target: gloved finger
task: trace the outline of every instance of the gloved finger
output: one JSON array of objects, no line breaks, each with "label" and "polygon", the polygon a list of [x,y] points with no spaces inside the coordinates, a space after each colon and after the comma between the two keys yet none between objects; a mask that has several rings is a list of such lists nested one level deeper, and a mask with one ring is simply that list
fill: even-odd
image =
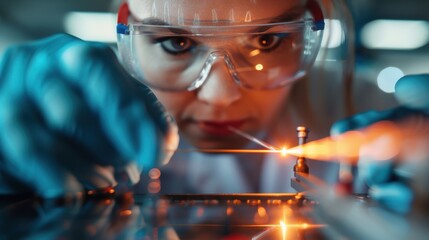
[{"label": "gloved finger", "polygon": [[410,108],[423,111],[429,114],[429,74],[423,74],[419,75],[408,75],[403,77],[396,83],[395,87],[395,91],[394,95],[400,104]]},{"label": "gloved finger", "polygon": [[90,105],[99,115],[102,120],[102,127],[113,143],[126,160],[137,160],[139,167],[150,169],[157,164],[163,134],[167,132],[168,126],[165,119],[164,113],[155,97],[147,87],[140,85],[122,69],[113,51],[108,46],[97,44],[90,44],[74,39],[70,39],[69,47],[59,54],[59,67],[64,75],[69,77],[72,82],[79,88]]},{"label": "gloved finger", "polygon": [[78,149],[86,149],[91,155],[88,160],[103,165],[108,165],[120,163],[120,156],[113,145],[109,140],[101,126],[99,117],[88,105],[79,91],[68,83],[56,78],[44,78],[40,86],[34,85],[30,92],[35,100],[40,110],[44,120],[51,129],[69,138]]},{"label": "gloved finger", "polygon": [[113,167],[109,166],[102,166],[87,160],[92,157],[92,153],[75,144],[68,139],[49,130],[42,120],[34,116],[38,115],[33,107],[26,108],[24,104],[18,104],[15,106],[9,103],[3,104],[4,98],[0,105],[2,109],[0,116],[0,124],[6,130],[1,132],[1,138],[2,147],[5,151],[5,157],[1,164],[6,166],[3,170],[11,176],[4,183],[5,187],[11,185],[9,193],[18,192],[34,192],[39,195],[47,198],[67,194],[73,194],[83,191],[82,186],[86,189],[97,189],[109,187],[117,185]]},{"label": "gloved finger", "polygon": [[177,125],[172,118],[173,117],[167,117],[167,121],[169,122],[169,126],[168,131],[164,140],[162,150],[163,150],[160,157],[161,164],[165,165],[168,163],[178,147],[179,143],[179,130]]},{"label": "gloved finger", "polygon": [[370,111],[358,114],[357,114],[351,117],[335,122],[332,126],[330,131],[331,135],[335,136],[343,133],[349,131],[363,128],[368,126],[378,121],[380,121],[384,119],[386,114],[384,114],[378,111]]},{"label": "gloved finger", "polygon": [[379,184],[372,186],[369,191],[371,198],[375,200],[387,208],[395,212],[404,214],[410,211],[413,199],[413,193],[410,187],[404,183],[398,182],[390,182],[392,183]]},{"label": "gloved finger", "polygon": [[[32,110],[33,108],[28,106],[29,102],[24,99],[10,98],[5,99],[3,96],[0,102],[0,124],[1,128],[0,135],[1,148],[4,154],[4,158],[2,164],[6,171],[10,173],[15,179],[19,179],[22,183],[40,195],[46,197],[56,197],[61,195],[74,194],[81,191],[82,187],[74,176],[67,171],[61,164],[50,157],[55,145],[55,139],[47,132],[40,127],[40,121]],[[19,192],[23,189],[15,189]]]},{"label": "gloved finger", "polygon": [[386,120],[399,123],[405,120],[414,119],[427,118],[427,115],[417,110],[412,109],[405,107],[399,107],[391,109],[382,111],[370,111],[357,114],[345,119],[336,122],[332,125],[331,130],[331,135],[335,136],[343,133],[348,131],[362,129],[370,126],[375,123]]},{"label": "gloved finger", "polygon": [[[63,80],[69,80],[75,87],[81,91],[84,99],[88,102],[91,109],[98,114],[99,125],[122,155],[120,162],[113,162],[112,165],[125,165],[127,161],[138,160],[141,169],[145,163],[148,170],[156,163],[162,133],[166,132],[167,126],[161,109],[155,97],[146,87],[138,85],[121,67],[111,49],[104,45],[92,43],[87,43],[73,37],[65,35],[59,35],[22,48],[33,58],[27,59],[23,56],[17,56],[6,62],[1,70],[9,78],[25,79],[26,82],[14,81],[17,85],[12,90],[26,89],[33,90],[33,85],[38,86],[35,80],[58,75]],[[29,68],[23,71],[21,64],[12,64],[17,61],[28,64]],[[104,158],[108,159],[111,156],[107,153]],[[32,94],[36,97],[44,94]],[[100,146],[101,150],[105,148]]]},{"label": "gloved finger", "polygon": [[358,170],[359,178],[364,179],[367,185],[370,186],[386,182],[392,179],[393,169],[394,165],[393,161],[385,160],[378,160],[372,159],[368,157],[364,157],[359,159],[358,164]]},{"label": "gloved finger", "polygon": [[[29,95],[34,100],[44,119],[52,130],[61,132],[75,140],[74,144],[81,143],[83,148],[88,148],[95,156],[90,156],[91,160],[103,164],[108,164],[113,161],[107,161],[111,158],[119,158],[112,144],[108,141],[99,124],[100,120],[85,102],[78,90],[69,84],[57,73],[49,73],[53,68],[51,64],[46,64],[52,61],[52,56],[49,51],[38,51],[33,45],[28,46],[18,46],[7,50],[3,57],[1,67],[3,84],[2,89],[2,95],[8,95],[13,94],[25,96]],[[17,63],[21,63],[29,65],[27,70],[29,75],[22,69],[22,65]],[[43,41],[34,45],[47,44]]]}]

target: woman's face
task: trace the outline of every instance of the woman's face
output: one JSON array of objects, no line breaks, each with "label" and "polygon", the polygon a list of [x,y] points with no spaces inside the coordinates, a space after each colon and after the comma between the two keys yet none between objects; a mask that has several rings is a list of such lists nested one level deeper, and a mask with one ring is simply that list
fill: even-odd
[{"label": "woman's face", "polygon": [[[214,61],[207,78],[202,86],[192,91],[171,92],[152,89],[159,100],[166,108],[169,113],[174,117],[179,127],[181,134],[197,148],[240,148],[249,141],[228,130],[228,126],[234,127],[253,135],[270,127],[273,122],[281,111],[290,92],[291,85],[270,90],[252,90],[244,88],[235,83],[229,69],[224,60]],[[291,12],[296,15],[296,11],[302,11],[305,0],[230,0],[226,1],[208,0],[129,0],[129,5],[133,17],[140,21],[155,17],[171,25],[185,24],[189,22],[196,24],[209,25],[214,23],[218,25],[227,24],[268,23],[273,21],[273,16],[286,16]],[[292,65],[286,61],[285,65]],[[148,66],[152,63],[148,62]]]}]

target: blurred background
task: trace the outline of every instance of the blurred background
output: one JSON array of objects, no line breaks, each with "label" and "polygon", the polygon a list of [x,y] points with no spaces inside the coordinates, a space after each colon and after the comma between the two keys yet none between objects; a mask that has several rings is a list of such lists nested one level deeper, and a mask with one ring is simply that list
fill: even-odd
[{"label": "blurred background", "polygon": [[[382,91],[389,93],[393,91],[393,85],[396,79],[405,74],[412,74],[429,72],[429,15],[427,11],[429,4],[429,0],[347,0],[353,16],[356,27],[356,52],[357,56],[356,69],[356,80],[361,81],[366,81],[377,86]],[[102,41],[114,45],[116,37],[115,30],[116,20],[114,4],[115,0],[36,0],[16,0],[12,1],[0,0],[0,53],[4,50],[8,45],[45,37],[60,32],[67,32],[87,40]],[[389,101],[379,105],[390,105]]]}]

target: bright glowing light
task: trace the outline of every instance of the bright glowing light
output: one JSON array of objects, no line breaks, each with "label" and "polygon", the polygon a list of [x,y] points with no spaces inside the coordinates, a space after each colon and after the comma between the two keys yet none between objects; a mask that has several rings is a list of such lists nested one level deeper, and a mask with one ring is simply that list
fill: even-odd
[{"label": "bright glowing light", "polygon": [[258,72],[259,71],[263,70],[264,66],[261,64],[257,64],[256,66],[255,64],[255,68]]},{"label": "bright glowing light", "polygon": [[284,147],[282,148],[280,154],[281,152],[281,156],[283,156],[283,157],[287,155],[287,151],[286,147]]},{"label": "bright glowing light", "polygon": [[365,47],[373,49],[416,49],[426,45],[429,41],[429,22],[423,21],[386,20],[375,20],[365,25],[362,30],[362,42]]},{"label": "bright glowing light", "polygon": [[195,214],[199,217],[202,217],[203,216],[205,212],[204,208],[200,207],[197,209],[197,213]]},{"label": "bright glowing light", "polygon": [[282,221],[280,221],[280,224],[282,232],[282,239],[285,240],[286,238],[287,228],[286,224]]},{"label": "bright glowing light", "polygon": [[403,77],[405,75],[404,74],[401,69],[394,67],[387,67],[380,72],[377,78],[377,83],[379,88],[383,91],[387,93],[393,93],[395,90],[395,85],[399,79]]},{"label": "bright glowing light", "polygon": [[340,46],[344,41],[345,40],[340,21],[335,19],[327,19],[329,20],[325,20],[325,27],[324,34],[322,40],[322,46],[326,48],[336,48]]},{"label": "bright glowing light", "polygon": [[266,224],[269,218],[269,217],[265,208],[263,207],[258,207],[257,211],[254,216],[253,220],[255,224]]},{"label": "bright glowing light", "polygon": [[234,209],[232,207],[228,207],[226,210],[227,217],[228,216],[230,216],[234,213]]},{"label": "bright glowing light", "polygon": [[258,210],[257,211],[259,216],[263,217],[267,215],[266,209],[263,207],[258,207]]},{"label": "bright glowing light", "polygon": [[399,126],[392,122],[386,121],[381,121],[359,131],[349,131],[333,138],[329,137],[310,142],[288,149],[288,154],[296,156],[302,156],[314,159],[331,161],[335,159],[358,159],[359,156],[367,156],[379,160],[386,160],[398,154],[403,135],[408,134],[406,126]]},{"label": "bright glowing light", "polygon": [[285,154],[288,154],[296,156],[303,156],[304,154],[304,148],[300,146],[298,146],[288,149],[281,150],[281,153],[282,155],[284,150]]},{"label": "bright glowing light", "polygon": [[161,188],[161,186],[159,181],[153,181],[155,182],[150,182],[147,186],[147,188],[148,192],[154,194],[159,193],[159,192]]},{"label": "bright glowing light", "polygon": [[159,179],[161,175],[161,171],[157,168],[154,168],[150,170],[148,176],[149,174],[150,179],[154,180]]},{"label": "bright glowing light", "polygon": [[64,27],[66,32],[70,34],[85,40],[90,41],[94,41],[107,42],[112,43],[116,41],[116,14],[110,13],[81,12],[70,12],[64,17],[63,22]]},{"label": "bright glowing light", "polygon": [[122,216],[131,216],[132,215],[132,211],[130,210],[122,210],[124,211],[120,211],[119,215]]},{"label": "bright glowing light", "polygon": [[254,50],[249,53],[249,56],[253,57],[258,55],[262,52],[258,49]]}]

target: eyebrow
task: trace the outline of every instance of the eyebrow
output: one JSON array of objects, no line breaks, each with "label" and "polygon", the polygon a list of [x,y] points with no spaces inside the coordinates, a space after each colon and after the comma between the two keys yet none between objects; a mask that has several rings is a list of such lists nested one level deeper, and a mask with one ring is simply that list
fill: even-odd
[{"label": "eyebrow", "polygon": [[166,26],[167,28],[165,29],[167,29],[173,33],[180,34],[190,34],[192,33],[188,31],[183,29],[172,27],[167,27],[172,25],[158,18],[152,17],[148,17],[150,18],[146,18],[140,21],[140,23],[144,24],[153,25]]},{"label": "eyebrow", "polygon": [[290,21],[295,20],[300,17],[304,15],[306,7],[304,6],[294,6],[294,7],[279,15],[273,18],[276,20],[271,22],[287,21]]},{"label": "eyebrow", "polygon": [[[265,23],[266,24],[282,22],[292,21],[296,20],[300,18],[304,15],[305,11],[305,7],[303,6],[296,6],[279,15],[270,19],[272,20]],[[255,29],[258,32],[262,32],[266,31],[271,27],[269,26],[262,26]]]}]

